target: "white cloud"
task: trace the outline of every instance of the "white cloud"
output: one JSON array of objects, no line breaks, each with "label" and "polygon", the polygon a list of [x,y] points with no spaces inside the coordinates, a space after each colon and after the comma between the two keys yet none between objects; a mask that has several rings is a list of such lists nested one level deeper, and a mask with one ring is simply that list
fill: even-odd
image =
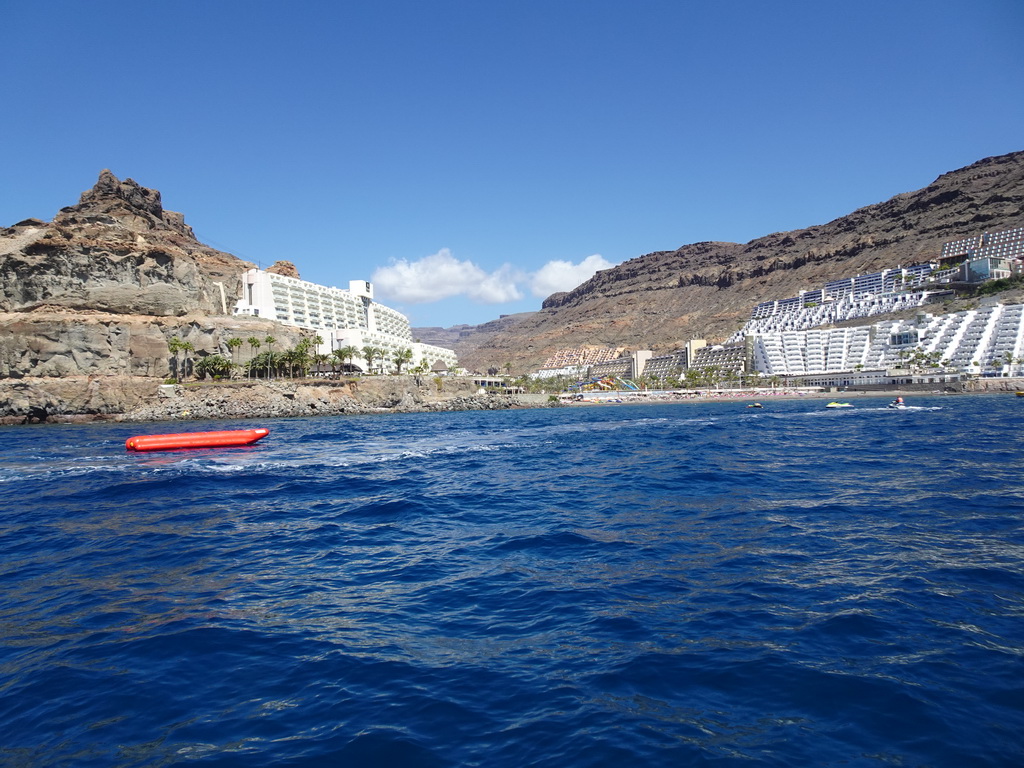
[{"label": "white cloud", "polygon": [[485,304],[496,304],[517,301],[523,298],[523,294],[517,285],[525,278],[519,271],[507,264],[495,272],[485,277],[468,295],[473,299]]},{"label": "white cloud", "polygon": [[511,266],[505,265],[490,275],[471,261],[461,261],[453,257],[449,249],[444,248],[437,253],[416,261],[400,260],[386,267],[381,267],[374,271],[371,280],[383,295],[395,300],[414,304],[429,303],[456,296],[462,295],[483,304],[497,304],[519,300],[524,296],[516,284],[523,279]]},{"label": "white cloud", "polygon": [[578,264],[574,264],[568,261],[558,260],[548,262],[532,275],[531,282],[531,292],[536,297],[545,298],[554,293],[572,290],[593,276],[597,271],[610,268],[615,266],[597,253],[588,257]]},{"label": "white cloud", "polygon": [[371,279],[381,296],[400,303],[417,304],[430,303],[457,296],[464,296],[480,304],[491,305],[514,302],[525,298],[520,284],[528,284],[534,297],[545,298],[553,293],[571,290],[593,276],[599,270],[615,266],[597,254],[588,257],[578,264],[560,260],[550,261],[534,273],[528,274],[508,264],[489,274],[471,261],[460,261],[445,247],[435,254],[413,261],[402,259],[374,271]]}]

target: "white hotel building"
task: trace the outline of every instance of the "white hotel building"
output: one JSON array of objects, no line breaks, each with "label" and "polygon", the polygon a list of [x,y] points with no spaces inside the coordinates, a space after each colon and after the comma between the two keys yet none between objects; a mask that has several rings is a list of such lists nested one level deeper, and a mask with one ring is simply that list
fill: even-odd
[{"label": "white hotel building", "polygon": [[350,346],[360,351],[353,361],[368,371],[368,362],[361,357],[363,347],[369,346],[385,350],[388,365],[393,354],[408,348],[413,352],[411,368],[425,361],[431,369],[441,363],[449,370],[457,368],[457,356],[453,350],[415,342],[406,316],[373,300],[373,285],[367,281],[350,281],[348,290],[324,286],[296,278],[256,269],[245,271],[242,280],[242,295],[236,303],[233,314],[260,317],[314,332],[325,340],[317,351],[327,353]]}]

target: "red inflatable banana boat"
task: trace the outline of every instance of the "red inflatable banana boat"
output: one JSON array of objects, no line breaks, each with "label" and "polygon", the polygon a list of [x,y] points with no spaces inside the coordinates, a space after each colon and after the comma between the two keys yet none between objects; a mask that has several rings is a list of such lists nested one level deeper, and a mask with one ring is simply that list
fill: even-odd
[{"label": "red inflatable banana boat", "polygon": [[131,437],[126,442],[126,449],[137,451],[148,451],[249,445],[266,436],[270,432],[265,427],[256,429],[182,433]]}]

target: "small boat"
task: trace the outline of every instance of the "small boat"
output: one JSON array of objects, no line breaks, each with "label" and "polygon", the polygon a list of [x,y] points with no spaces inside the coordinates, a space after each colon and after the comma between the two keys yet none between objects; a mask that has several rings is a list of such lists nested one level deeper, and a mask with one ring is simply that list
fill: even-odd
[{"label": "small boat", "polygon": [[1015,393],[1017,397],[1024,397],[1024,391],[1016,391],[1016,393]]},{"label": "small boat", "polygon": [[747,408],[763,408],[763,405],[759,403],[756,402],[751,404],[747,405]]},{"label": "small boat", "polygon": [[852,404],[848,403],[834,401],[829,403],[825,407],[830,409],[847,408],[853,408]]},{"label": "small boat", "polygon": [[126,449],[132,451],[150,451],[250,445],[270,433],[265,427],[256,429],[213,431],[140,436],[133,437],[126,440]]}]

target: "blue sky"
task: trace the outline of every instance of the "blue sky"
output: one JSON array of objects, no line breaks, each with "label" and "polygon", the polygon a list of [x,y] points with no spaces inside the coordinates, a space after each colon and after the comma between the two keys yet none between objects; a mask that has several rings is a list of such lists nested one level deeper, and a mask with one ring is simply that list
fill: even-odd
[{"label": "blue sky", "polygon": [[1024,149],[1024,4],[1018,0],[654,1],[469,0],[338,2],[194,1],[167,3],[4,0],[3,7],[0,226],[31,217],[48,219],[92,185],[103,168],[162,192],[165,208],[182,212],[202,242],[266,266],[281,258],[295,262],[304,279],[345,287],[350,279],[373,279],[378,299],[406,313],[414,326],[473,324],[540,307],[544,295],[573,287],[598,270],[643,254],[706,240],[744,242],[767,234],[821,223],[931,182],[939,175],[986,157]]}]

